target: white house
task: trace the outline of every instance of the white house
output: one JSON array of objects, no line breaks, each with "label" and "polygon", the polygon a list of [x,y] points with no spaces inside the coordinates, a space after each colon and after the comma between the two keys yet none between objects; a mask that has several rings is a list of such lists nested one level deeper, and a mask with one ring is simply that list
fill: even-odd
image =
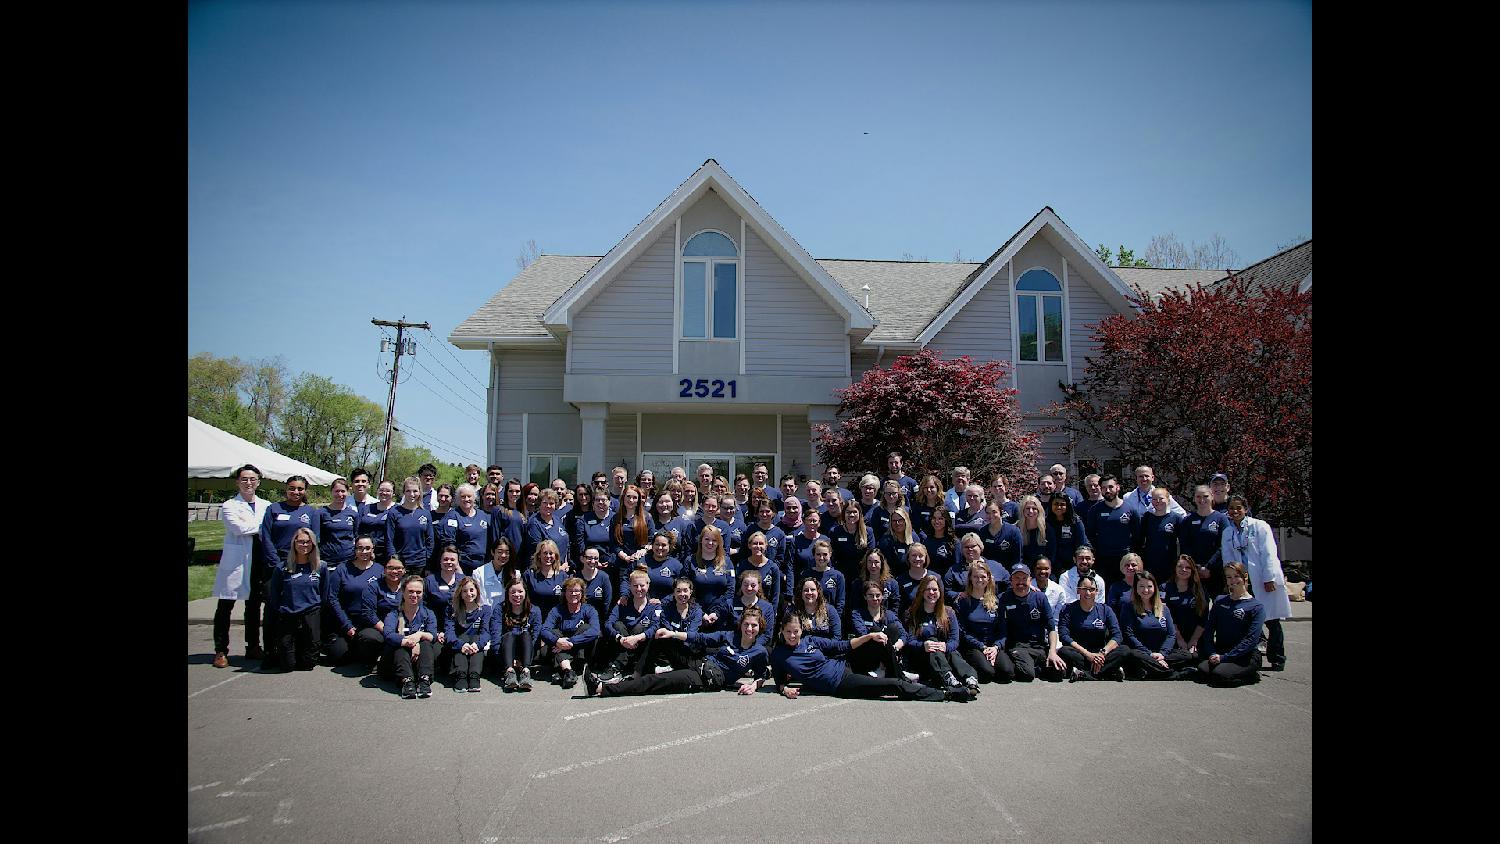
[{"label": "white house", "polygon": [[[901,355],[927,346],[952,356],[1013,360],[1014,382],[1031,428],[1050,424],[1033,412],[1061,396],[1057,384],[1081,377],[1093,322],[1113,313],[1129,313],[1129,275],[1192,272],[1222,279],[1224,272],[1112,270],[1049,208],[1043,208],[982,264],[815,259],[712,158],[686,179],[603,257],[542,255],[453,331],[448,340],[460,348],[490,351],[488,457],[512,475],[575,480],[620,464],[635,472],[709,463],[729,478],[765,460],[774,478],[785,472],[820,475],[809,428],[835,419],[835,390]],[[1065,434],[1049,435],[1041,454],[1044,464],[1070,461]]]}]

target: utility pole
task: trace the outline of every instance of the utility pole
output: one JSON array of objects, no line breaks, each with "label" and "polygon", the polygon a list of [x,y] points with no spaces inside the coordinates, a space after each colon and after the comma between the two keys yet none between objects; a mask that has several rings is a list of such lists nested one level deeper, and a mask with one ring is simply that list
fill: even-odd
[{"label": "utility pole", "polygon": [[[411,323],[404,321],[404,314],[401,320],[393,321],[371,319],[372,324],[379,326],[392,327],[397,329],[394,352],[395,356],[391,375],[386,416],[384,444],[377,486],[385,479],[393,432],[396,392],[399,376],[399,360],[403,353],[414,354],[414,344],[409,347],[410,342],[403,337],[406,328],[431,329],[428,323]],[[382,353],[384,349],[385,341],[382,341]]]}]

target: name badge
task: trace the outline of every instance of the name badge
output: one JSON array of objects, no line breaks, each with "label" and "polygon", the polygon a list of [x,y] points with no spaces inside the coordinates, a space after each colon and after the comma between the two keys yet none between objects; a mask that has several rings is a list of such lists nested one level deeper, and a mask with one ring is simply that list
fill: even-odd
[{"label": "name badge", "polygon": [[450,591],[450,586],[445,584],[440,584],[439,589],[442,591]]},{"label": "name badge", "polygon": [[447,526],[456,528],[458,525],[458,521],[450,519],[446,522]]},{"label": "name badge", "polygon": [[290,514],[277,514],[276,521],[290,521]]}]

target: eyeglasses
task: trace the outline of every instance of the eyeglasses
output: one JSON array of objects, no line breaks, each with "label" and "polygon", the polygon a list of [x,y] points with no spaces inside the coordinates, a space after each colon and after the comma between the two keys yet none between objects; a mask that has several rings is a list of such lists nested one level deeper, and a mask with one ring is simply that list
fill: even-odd
[{"label": "eyeglasses", "polygon": [[1078,591],[1097,591],[1097,587],[1093,586],[1080,585],[1078,588]]}]

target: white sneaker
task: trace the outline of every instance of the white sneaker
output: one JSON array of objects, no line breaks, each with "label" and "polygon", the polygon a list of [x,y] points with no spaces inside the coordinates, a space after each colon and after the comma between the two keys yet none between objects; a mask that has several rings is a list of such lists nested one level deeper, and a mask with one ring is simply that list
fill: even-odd
[{"label": "white sneaker", "polygon": [[670,665],[657,665],[654,669],[654,673],[657,674],[669,672],[673,670]]},{"label": "white sneaker", "polygon": [[902,672],[904,678],[909,681],[915,682],[919,679],[919,675],[915,673],[907,671]]}]

